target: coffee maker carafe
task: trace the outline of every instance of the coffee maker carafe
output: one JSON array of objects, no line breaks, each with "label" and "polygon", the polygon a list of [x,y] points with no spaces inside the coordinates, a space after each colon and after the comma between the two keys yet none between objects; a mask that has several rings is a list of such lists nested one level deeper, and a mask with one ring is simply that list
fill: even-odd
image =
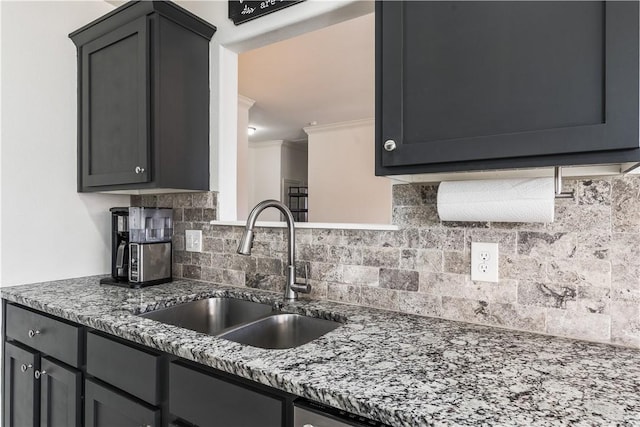
[{"label": "coffee maker carafe", "polygon": [[172,223],[172,209],[164,208],[122,207],[115,207],[110,209],[112,217],[112,248],[111,277],[101,279],[100,283],[128,287],[141,287],[168,282],[172,280],[172,258],[171,253]]},{"label": "coffee maker carafe", "polygon": [[101,283],[115,284],[124,283],[128,283],[129,261],[129,207],[114,207],[110,209],[111,215],[111,250],[112,254],[111,265],[111,277],[102,279]]}]

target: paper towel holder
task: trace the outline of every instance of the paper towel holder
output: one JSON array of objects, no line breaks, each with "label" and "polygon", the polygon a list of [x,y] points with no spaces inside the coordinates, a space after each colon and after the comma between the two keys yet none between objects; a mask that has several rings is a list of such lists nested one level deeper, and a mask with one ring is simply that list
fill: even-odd
[{"label": "paper towel holder", "polygon": [[555,199],[565,199],[574,198],[574,191],[568,192],[562,192],[562,168],[557,165],[554,169],[554,179]]}]

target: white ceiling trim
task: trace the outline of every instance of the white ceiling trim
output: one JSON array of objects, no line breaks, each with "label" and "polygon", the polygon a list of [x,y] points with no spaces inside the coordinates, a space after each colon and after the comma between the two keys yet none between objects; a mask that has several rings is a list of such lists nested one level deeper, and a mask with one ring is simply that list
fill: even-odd
[{"label": "white ceiling trim", "polygon": [[239,107],[244,108],[248,110],[254,105],[256,101],[248,97],[238,94],[238,103]]},{"label": "white ceiling trim", "polygon": [[354,120],[348,121],[329,124],[310,126],[303,128],[305,132],[309,135],[333,131],[340,130],[357,128],[362,127],[369,127],[375,125],[375,119],[371,118],[366,119]]}]

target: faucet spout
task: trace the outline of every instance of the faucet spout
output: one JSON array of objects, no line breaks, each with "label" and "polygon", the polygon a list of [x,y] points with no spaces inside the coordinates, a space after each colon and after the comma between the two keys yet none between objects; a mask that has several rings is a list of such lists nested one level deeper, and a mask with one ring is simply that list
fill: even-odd
[{"label": "faucet spout", "polygon": [[243,235],[240,240],[237,253],[243,255],[250,255],[253,243],[255,224],[260,213],[267,208],[272,207],[278,209],[285,216],[288,232],[288,255],[286,275],[286,283],[284,296],[285,300],[298,300],[298,292],[309,293],[311,288],[307,282],[303,283],[296,283],[295,241],[295,227],[293,215],[287,206],[276,200],[264,200],[256,205],[249,214]]}]

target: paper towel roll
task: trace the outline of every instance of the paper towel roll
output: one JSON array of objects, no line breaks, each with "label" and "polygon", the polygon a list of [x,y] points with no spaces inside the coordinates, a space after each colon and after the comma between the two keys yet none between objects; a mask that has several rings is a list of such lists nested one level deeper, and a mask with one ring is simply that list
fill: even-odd
[{"label": "paper towel roll", "polygon": [[505,222],[539,222],[548,223],[554,221],[554,183],[552,178],[537,178],[533,179],[511,179],[442,182],[439,186],[437,197],[437,208],[439,216],[442,221]]}]

